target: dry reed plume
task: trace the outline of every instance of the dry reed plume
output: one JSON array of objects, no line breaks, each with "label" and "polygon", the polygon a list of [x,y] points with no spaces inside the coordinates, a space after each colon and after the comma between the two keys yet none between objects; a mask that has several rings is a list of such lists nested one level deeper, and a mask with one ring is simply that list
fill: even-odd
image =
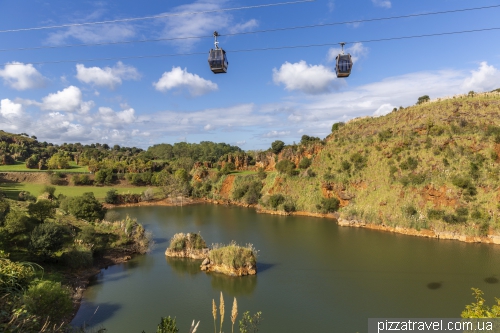
[{"label": "dry reed plume", "polygon": [[234,332],[234,324],[236,320],[236,318],[238,314],[237,305],[237,301],[235,297],[234,298],[233,305],[231,314],[232,328],[232,332]]},{"label": "dry reed plume", "polygon": [[212,312],[214,320],[214,332],[216,333],[216,325],[217,309],[216,304],[214,299],[213,298],[212,305]]},{"label": "dry reed plume", "polygon": [[221,320],[220,327],[220,333],[222,332],[222,326],[224,318],[224,301],[222,292],[221,291],[220,300],[220,316]]}]

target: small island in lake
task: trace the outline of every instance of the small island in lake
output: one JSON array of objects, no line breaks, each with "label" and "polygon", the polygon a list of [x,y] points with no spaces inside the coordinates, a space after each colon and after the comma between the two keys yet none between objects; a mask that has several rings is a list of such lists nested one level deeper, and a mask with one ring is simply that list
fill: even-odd
[{"label": "small island in lake", "polygon": [[239,246],[233,241],[228,245],[214,244],[210,250],[200,234],[188,233],[178,233],[173,236],[167,249],[165,255],[171,257],[180,257],[196,259],[203,259],[201,266],[201,271],[212,272],[217,272],[232,276],[238,276],[255,275],[257,272],[256,262],[257,252],[250,243],[245,246]]}]

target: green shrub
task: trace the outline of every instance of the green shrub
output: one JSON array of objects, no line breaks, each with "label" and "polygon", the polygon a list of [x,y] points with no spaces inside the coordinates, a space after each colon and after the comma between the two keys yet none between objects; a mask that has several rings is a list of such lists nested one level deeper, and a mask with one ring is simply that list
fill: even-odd
[{"label": "green shrub", "polygon": [[111,189],[107,191],[105,198],[105,202],[109,204],[117,204],[118,202],[118,193],[116,189]]},{"label": "green shrub", "polygon": [[339,123],[334,123],[332,126],[332,127],[331,131],[333,132],[338,131],[341,127],[345,126],[345,123],[343,122],[337,122]]},{"label": "green shrub", "polygon": [[275,194],[270,196],[268,202],[270,206],[274,209],[275,209],[280,205],[285,202],[285,197],[281,194]]},{"label": "green shrub", "polygon": [[264,180],[267,176],[267,175],[264,169],[263,168],[259,168],[257,174],[258,178],[262,180]]},{"label": "green shrub", "polygon": [[104,184],[108,185],[112,183],[114,178],[113,171],[112,169],[102,169],[98,171],[97,171],[95,175],[95,179],[94,179],[97,184]]},{"label": "green shrub", "polygon": [[18,195],[18,200],[21,201],[25,201],[36,202],[36,197],[32,195],[31,194],[29,191],[20,191]]},{"label": "green shrub", "polygon": [[19,234],[30,231],[31,225],[28,218],[25,213],[19,210],[14,209],[10,211],[7,215],[5,219],[5,223],[4,227],[6,231],[10,234]]},{"label": "green shrub", "polygon": [[388,129],[383,131],[382,131],[378,133],[378,138],[380,142],[386,141],[392,137],[392,130]]},{"label": "green shrub", "polygon": [[72,269],[85,269],[91,267],[93,264],[93,255],[92,250],[84,246],[75,246],[70,250],[64,253],[61,257],[62,260],[66,266]]},{"label": "green shrub", "polygon": [[283,205],[283,208],[285,212],[289,213],[291,212],[295,212],[296,210],[295,203],[290,199],[287,199]]},{"label": "green shrub", "polygon": [[477,194],[477,190],[470,178],[459,176],[454,176],[452,179],[452,184],[460,188],[464,189],[464,193],[473,196]]},{"label": "green shrub", "polygon": [[85,174],[81,175],[76,174],[72,176],[72,180],[74,185],[92,185],[93,182],[92,181],[89,177],[89,176]]},{"label": "green shrub", "polygon": [[8,201],[2,197],[0,197],[0,227],[4,222],[6,217],[10,210],[10,205]]},{"label": "green shrub", "polygon": [[233,171],[236,170],[236,166],[231,162],[227,162],[229,163],[225,163],[223,168],[221,169],[221,173],[225,175],[229,174]]},{"label": "green shrub", "polygon": [[400,164],[400,168],[403,170],[415,170],[418,166],[418,160],[410,156],[404,161]]},{"label": "green shrub", "polygon": [[460,207],[456,209],[455,212],[458,216],[468,216],[469,212],[467,208],[468,207]]},{"label": "green shrub", "polygon": [[70,290],[66,287],[62,286],[60,283],[51,281],[40,281],[39,283],[30,287],[25,294],[23,300],[26,305],[27,310],[32,314],[45,318],[49,317],[51,322],[58,322],[67,316],[73,311],[73,307]]},{"label": "green shrub", "polygon": [[25,290],[29,285],[35,276],[35,266],[34,264],[14,262],[7,258],[0,258],[0,294],[10,293],[12,292]]},{"label": "green shrub", "polygon": [[312,164],[312,160],[306,157],[304,157],[299,163],[299,168],[303,169],[307,169]]},{"label": "green shrub", "polygon": [[321,203],[316,206],[316,208],[320,210],[323,213],[330,213],[334,212],[338,210],[340,205],[340,201],[336,198],[321,198]]},{"label": "green shrub", "polygon": [[35,203],[30,203],[27,208],[30,215],[41,223],[42,223],[48,218],[52,218],[55,214],[55,205],[51,201],[42,199],[40,200],[39,200]]},{"label": "green shrub", "polygon": [[29,250],[34,253],[44,256],[48,256],[52,255],[52,253],[61,249],[63,245],[63,241],[64,233],[62,227],[54,223],[44,223],[35,227],[31,234],[30,239]]},{"label": "green shrub", "polygon": [[450,224],[454,224],[465,223],[467,220],[467,218],[462,216],[459,216],[451,214],[445,214],[442,219],[446,222]]},{"label": "green shrub", "polygon": [[87,192],[80,196],[68,198],[65,204],[69,213],[78,218],[86,220],[93,223],[96,219],[100,220],[104,218],[106,210],[101,203],[97,200],[92,192]]},{"label": "green shrub", "polygon": [[45,185],[40,192],[41,194],[48,193],[50,199],[51,198],[55,198],[55,194],[56,188],[53,186],[51,186]]},{"label": "green shrub", "polygon": [[416,216],[418,212],[416,208],[412,205],[405,205],[407,206],[403,206],[402,209],[403,215],[407,216],[408,217]]},{"label": "green shrub", "polygon": [[360,170],[367,166],[367,158],[361,155],[360,153],[356,152],[350,156],[350,160],[353,164],[356,170]]},{"label": "green shrub", "polygon": [[429,219],[438,220],[443,218],[445,214],[444,210],[440,210],[430,209],[427,212],[427,216]]},{"label": "green shrub", "polygon": [[290,176],[294,175],[295,164],[289,160],[285,160],[287,159],[279,161],[276,165],[276,169],[279,173],[284,174],[286,174]]},{"label": "green shrub", "polygon": [[341,171],[347,171],[347,172],[349,171],[351,167],[351,162],[350,164],[347,160],[343,160],[341,163]]},{"label": "green shrub", "polygon": [[312,169],[308,169],[307,172],[308,177],[312,177],[311,178],[316,176],[316,174]]}]

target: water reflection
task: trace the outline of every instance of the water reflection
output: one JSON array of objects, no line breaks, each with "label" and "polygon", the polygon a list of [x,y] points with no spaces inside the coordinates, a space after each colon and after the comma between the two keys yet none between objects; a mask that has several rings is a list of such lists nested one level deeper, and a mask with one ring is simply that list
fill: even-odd
[{"label": "water reflection", "polygon": [[228,276],[220,273],[207,273],[211,278],[211,285],[214,290],[220,291],[233,297],[245,295],[251,295],[254,291],[256,287],[257,283],[257,276],[255,275],[251,276],[235,277]]},{"label": "water reflection", "polygon": [[427,286],[428,289],[434,290],[438,289],[442,287],[442,283],[440,282],[430,282],[432,283],[428,283]]},{"label": "water reflection", "polygon": [[173,270],[178,275],[182,277],[186,274],[192,276],[194,276],[202,272],[200,268],[201,260],[196,260],[188,258],[181,258],[169,257],[165,256],[166,260],[169,265]]},{"label": "water reflection", "polygon": [[499,282],[499,279],[493,276],[487,278],[485,278],[484,281],[490,284],[495,284]]},{"label": "water reflection", "polygon": [[78,313],[79,320],[78,323],[72,323],[82,327],[87,327],[91,326],[95,328],[99,326],[104,322],[112,317],[122,306],[118,304],[114,303],[100,303],[86,302],[85,307],[81,307]]}]

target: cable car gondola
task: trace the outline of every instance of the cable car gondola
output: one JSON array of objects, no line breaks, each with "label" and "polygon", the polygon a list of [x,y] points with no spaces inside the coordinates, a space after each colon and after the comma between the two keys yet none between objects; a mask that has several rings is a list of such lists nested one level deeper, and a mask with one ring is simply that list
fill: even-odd
[{"label": "cable car gondola", "polygon": [[228,63],[226,53],[223,49],[219,48],[217,38],[219,35],[216,30],[213,34],[215,41],[215,49],[211,49],[209,53],[208,61],[211,71],[216,74],[223,73],[227,73]]},{"label": "cable car gondola", "polygon": [[338,78],[342,78],[349,77],[350,74],[352,69],[353,64],[351,55],[349,54],[344,54],[344,47],[345,43],[340,43],[342,47],[342,53],[337,56],[336,59],[336,73]]}]

